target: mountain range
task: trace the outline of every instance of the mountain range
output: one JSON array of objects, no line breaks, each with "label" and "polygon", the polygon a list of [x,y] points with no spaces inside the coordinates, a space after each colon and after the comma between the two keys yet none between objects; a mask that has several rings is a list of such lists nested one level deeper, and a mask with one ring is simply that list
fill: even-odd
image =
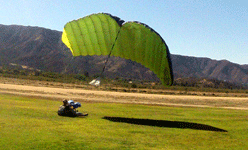
[{"label": "mountain range", "polygon": [[[87,56],[73,57],[69,49],[62,43],[61,38],[62,32],[39,27],[24,26],[16,25],[0,25],[0,66],[3,65],[13,63],[27,66],[41,70],[54,72],[65,73],[89,74],[91,76],[95,76],[100,74],[106,60],[107,56]],[[192,77],[203,78],[209,78],[236,83],[243,83],[248,84],[248,65],[241,65],[225,60],[215,60],[208,58],[191,57],[171,54],[174,77],[175,79]],[[159,81],[159,80],[154,73],[140,64],[132,61],[117,57],[110,57],[104,73],[105,76],[112,78],[117,78],[117,77],[140,80],[144,80]]]}]

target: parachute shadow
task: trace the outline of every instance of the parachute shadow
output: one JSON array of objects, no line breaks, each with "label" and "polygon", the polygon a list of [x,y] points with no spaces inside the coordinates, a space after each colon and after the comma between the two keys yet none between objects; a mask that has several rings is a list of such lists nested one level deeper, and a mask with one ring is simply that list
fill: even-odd
[{"label": "parachute shadow", "polygon": [[208,131],[225,132],[229,132],[226,130],[214,127],[207,125],[195,123],[188,122],[174,121],[161,120],[143,119],[132,118],[118,117],[112,117],[106,116],[102,118],[104,119],[115,122],[129,123],[130,124],[143,125],[159,127],[177,128],[183,129],[187,129],[204,130]]}]

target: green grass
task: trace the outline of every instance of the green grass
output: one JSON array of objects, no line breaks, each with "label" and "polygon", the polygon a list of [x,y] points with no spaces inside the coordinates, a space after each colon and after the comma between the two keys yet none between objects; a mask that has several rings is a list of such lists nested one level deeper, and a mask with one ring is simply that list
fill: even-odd
[{"label": "green grass", "polygon": [[[79,111],[89,113],[89,116],[84,118],[77,118],[61,117],[57,115],[57,110],[62,101],[57,101],[33,98],[5,95],[0,95],[0,149],[63,149],[246,149],[248,146],[248,111],[242,110],[234,110],[207,108],[191,108],[169,107],[140,105],[126,104],[100,103],[83,103]],[[105,116],[131,118],[149,119],[167,121],[174,121],[203,124],[226,130],[229,132],[221,132],[180,128],[174,127],[171,128],[132,124],[120,122],[114,122],[102,118]]]}]

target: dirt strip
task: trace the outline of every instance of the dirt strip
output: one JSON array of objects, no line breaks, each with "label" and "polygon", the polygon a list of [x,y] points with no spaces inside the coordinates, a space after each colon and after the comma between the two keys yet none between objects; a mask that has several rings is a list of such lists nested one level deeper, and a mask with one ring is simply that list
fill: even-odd
[{"label": "dirt strip", "polygon": [[237,109],[248,110],[248,97],[225,97],[203,96],[181,95],[167,95],[151,94],[133,93],[121,92],[101,91],[93,90],[75,89],[77,88],[71,89],[62,88],[46,87],[32,86],[26,85],[4,84],[0,83],[0,93],[4,93],[36,97],[41,97],[51,99],[60,99],[58,100],[67,99],[72,99],[77,101],[86,102],[97,102],[120,103],[132,103],[137,104],[160,105],[168,106],[187,107],[214,107],[232,109]]}]

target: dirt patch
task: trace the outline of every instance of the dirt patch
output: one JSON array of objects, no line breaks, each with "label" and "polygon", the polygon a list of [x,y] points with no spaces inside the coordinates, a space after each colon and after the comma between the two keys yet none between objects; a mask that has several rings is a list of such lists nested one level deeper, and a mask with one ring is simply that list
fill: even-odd
[{"label": "dirt patch", "polygon": [[66,99],[72,99],[77,101],[86,102],[96,102],[119,103],[132,103],[137,104],[160,105],[168,106],[189,107],[218,107],[232,109],[239,109],[248,110],[248,97],[223,97],[205,96],[183,95],[171,95],[149,94],[136,93],[118,92],[105,91],[95,90],[89,90],[81,89],[73,87],[69,88],[57,87],[43,87],[38,85],[36,86],[28,85],[24,85],[8,84],[0,83],[0,93],[4,93],[22,95],[26,96],[41,97],[51,99],[59,100]]}]

